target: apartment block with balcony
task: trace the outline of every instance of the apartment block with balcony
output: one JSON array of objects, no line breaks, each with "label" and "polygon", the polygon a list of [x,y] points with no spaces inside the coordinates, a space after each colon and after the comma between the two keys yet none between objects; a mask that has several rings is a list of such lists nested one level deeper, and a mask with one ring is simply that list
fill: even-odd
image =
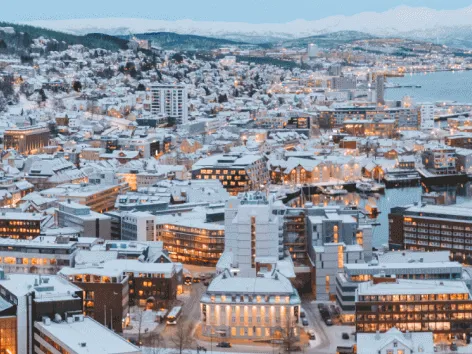
[{"label": "apartment block with balcony", "polygon": [[157,84],[153,84],[150,89],[152,95],[151,112],[154,116],[165,115],[172,119],[174,119],[176,124],[186,124],[188,120],[188,94],[185,85]]},{"label": "apartment block with balcony", "polygon": [[227,191],[232,195],[236,195],[241,192],[252,190],[258,190],[269,181],[269,175],[266,163],[266,157],[259,154],[245,154],[238,153],[234,154],[214,155],[197,161],[192,167],[192,179],[211,180],[219,180]]},{"label": "apartment block with balcony", "polygon": [[439,147],[426,149],[422,154],[422,162],[425,168],[430,172],[436,175],[453,175],[457,174],[456,161],[456,153],[455,148],[446,147]]},{"label": "apartment block with balcony", "polygon": [[393,249],[402,249],[420,251],[449,251],[452,259],[467,264],[472,264],[472,221],[470,215],[470,210],[466,207],[455,206],[433,205],[417,205],[392,208],[389,214],[389,246]]},{"label": "apartment block with balcony", "polygon": [[65,267],[58,273],[80,288],[84,291],[83,307],[85,315],[94,319],[103,325],[109,326],[116,332],[122,332],[124,326],[126,322],[129,311],[129,277],[120,269],[112,269],[108,267],[86,267],[75,268]]},{"label": "apartment block with balcony", "polygon": [[235,269],[241,276],[248,277],[256,276],[259,272],[270,271],[276,267],[277,263],[286,257],[283,244],[283,216],[278,214],[284,211],[284,207],[280,208],[277,204],[273,195],[267,196],[261,192],[240,193],[238,197],[231,197],[226,204],[225,215],[225,250],[217,265],[217,272],[226,269]]}]

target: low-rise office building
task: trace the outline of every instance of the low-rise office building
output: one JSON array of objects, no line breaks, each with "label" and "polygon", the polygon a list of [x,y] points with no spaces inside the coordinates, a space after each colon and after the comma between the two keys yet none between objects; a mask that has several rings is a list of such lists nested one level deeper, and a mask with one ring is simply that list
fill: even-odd
[{"label": "low-rise office building", "polygon": [[70,200],[79,204],[85,205],[90,207],[92,211],[101,212],[114,209],[116,199],[120,193],[121,194],[127,191],[129,187],[126,183],[116,184],[117,185],[93,184],[81,183],[83,184],[63,184],[56,187],[44,190],[40,192],[41,195],[47,197],[53,197],[63,202]]},{"label": "low-rise office building", "polygon": [[433,332],[435,341],[444,340],[449,340],[454,336],[465,339],[472,329],[472,302],[470,292],[463,281],[409,280],[400,279],[393,282],[378,282],[372,281],[359,284],[356,294],[356,333],[366,333],[385,332],[394,327],[403,332]]},{"label": "low-rise office building", "polygon": [[34,127],[24,127],[12,128],[5,130],[4,135],[4,149],[14,149],[22,154],[32,154],[38,152],[42,148],[48,145],[49,139],[49,129],[46,127],[36,126]]},{"label": "low-rise office building", "polygon": [[16,347],[14,352],[19,354],[28,353],[40,353],[33,342],[36,338],[36,334],[32,334],[35,322],[42,321],[44,317],[49,317],[61,322],[66,314],[82,314],[82,290],[59,276],[49,276],[45,277],[32,274],[6,274],[0,270],[0,301],[3,301],[13,306],[16,318]]},{"label": "low-rise office building", "polygon": [[224,242],[225,229],[223,224],[206,222],[206,213],[202,210],[198,211],[188,212],[178,216],[164,215],[156,218],[156,230],[158,239],[163,242],[165,249],[169,252],[170,256],[173,261],[191,264],[215,266],[224,251]]},{"label": "low-rise office building", "polygon": [[78,249],[77,245],[77,241],[73,241],[66,237],[59,236],[57,237],[46,237],[40,236],[32,240],[4,239],[0,239],[0,267],[9,273],[24,273],[47,274],[56,274],[62,267],[74,265],[74,258]]},{"label": "low-rise office building", "polygon": [[354,323],[355,301],[355,291],[360,283],[370,281],[381,278],[394,281],[395,279],[428,280],[440,280],[444,281],[453,280],[464,280],[470,289],[470,275],[464,271],[462,265],[457,262],[451,262],[449,259],[449,252],[405,252],[389,252],[368,263],[355,263],[345,264],[343,272],[337,273],[336,278],[336,301],[342,312],[341,319],[344,323]]},{"label": "low-rise office building", "polygon": [[0,214],[0,237],[19,239],[33,239],[40,235],[41,229],[41,223],[44,217],[41,213],[29,213],[2,211]]},{"label": "low-rise office building", "polygon": [[230,271],[226,270],[213,280],[201,298],[201,306],[202,334],[206,336],[222,336],[226,338],[272,339],[286,337],[288,333],[294,338],[299,336],[298,325],[301,301],[297,291],[292,285],[290,281],[276,270],[269,273],[262,277],[246,278],[232,275]]},{"label": "low-rise office building", "polygon": [[85,302],[84,311],[89,311],[90,315],[95,313],[94,318],[104,323],[109,323],[110,318],[100,314],[107,302],[113,300],[109,308],[114,308],[114,327],[121,329],[121,324],[126,318],[128,305],[133,306],[135,305],[149,309],[165,308],[177,298],[177,294],[182,291],[182,276],[183,269],[181,264],[169,262],[163,263],[155,263],[131,259],[109,259],[98,263],[81,264],[76,268],[64,268],[59,272],[70,281],[75,283],[91,296]]},{"label": "low-rise office building", "polygon": [[57,321],[46,318],[42,321],[35,322],[34,327],[34,354],[53,353],[86,354],[92,353],[109,354],[142,354],[141,349],[131,343],[127,340],[101,324],[89,317],[81,315],[67,317],[62,321]]},{"label": "low-rise office building", "polygon": [[105,239],[111,239],[111,217],[97,212],[91,211],[91,208],[85,205],[69,201],[59,203],[59,207],[56,211],[57,221],[59,227],[71,227],[77,230],[80,234],[80,236],[89,237],[93,237]]}]

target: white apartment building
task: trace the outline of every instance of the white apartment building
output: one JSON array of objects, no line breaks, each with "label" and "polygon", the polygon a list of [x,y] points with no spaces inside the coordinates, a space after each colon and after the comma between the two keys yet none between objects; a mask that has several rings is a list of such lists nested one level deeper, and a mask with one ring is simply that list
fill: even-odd
[{"label": "white apartment building", "polygon": [[312,207],[305,209],[308,215],[307,220],[308,253],[314,266],[314,273],[312,277],[312,288],[317,300],[335,300],[336,294],[336,275],[344,270],[345,264],[365,263],[371,260],[372,256],[372,226],[367,224],[359,224],[359,218],[358,211],[354,211],[336,206],[320,207]]},{"label": "white apartment building", "polygon": [[284,258],[283,245],[283,226],[282,217],[278,217],[273,197],[268,198],[261,192],[240,193],[237,197],[231,197],[226,204],[225,215],[225,250],[216,268],[223,269],[229,264],[232,269],[237,269],[241,277],[254,277],[260,272],[271,271],[278,261]]},{"label": "white apartment building", "polygon": [[214,279],[201,298],[201,309],[202,331],[204,335],[209,336],[229,338],[236,338],[265,339],[286,337],[290,332],[295,337],[299,337],[299,329],[298,325],[301,301],[297,291],[288,279],[276,270],[261,277],[234,277],[230,271],[226,270]]},{"label": "white apartment building", "polygon": [[161,84],[155,84],[151,86],[152,99],[151,108],[151,113],[154,115],[165,115],[176,120],[176,124],[186,124],[188,120],[188,94],[185,85]]},{"label": "white apartment building", "polygon": [[156,217],[148,212],[143,212],[138,211],[134,212],[126,212],[122,214],[121,221],[121,234],[122,240],[135,241],[157,241],[157,237],[155,225],[155,221]]},{"label": "white apartment building", "polygon": [[428,130],[433,129],[434,125],[434,105],[431,103],[422,103],[420,107],[420,110],[421,122],[420,126],[422,130]]}]

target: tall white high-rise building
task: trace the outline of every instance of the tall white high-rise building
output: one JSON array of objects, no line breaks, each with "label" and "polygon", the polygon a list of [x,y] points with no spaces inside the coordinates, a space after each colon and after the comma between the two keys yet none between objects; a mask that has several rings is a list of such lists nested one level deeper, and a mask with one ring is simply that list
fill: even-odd
[{"label": "tall white high-rise building", "polygon": [[434,125],[434,105],[431,103],[423,103],[422,102],[420,111],[421,121],[421,125],[420,123],[421,130],[428,130],[433,129]]},{"label": "tall white high-rise building", "polygon": [[238,276],[247,277],[255,277],[258,272],[265,272],[270,271],[274,268],[278,261],[284,258],[283,243],[283,228],[281,222],[282,216],[277,215],[279,210],[274,205],[273,198],[268,198],[261,192],[240,193],[238,197],[231,197],[226,204],[225,217],[225,251],[218,264],[225,263],[225,257],[230,258],[231,268],[239,270]]},{"label": "tall white high-rise building", "polygon": [[175,119],[176,124],[185,124],[188,120],[188,109],[187,90],[185,85],[175,84],[154,84],[151,87],[152,98],[151,111],[152,115],[166,115],[170,118]]},{"label": "tall white high-rise building", "polygon": [[315,58],[318,54],[319,50],[317,45],[313,43],[309,43],[307,49],[307,53],[309,58]]}]

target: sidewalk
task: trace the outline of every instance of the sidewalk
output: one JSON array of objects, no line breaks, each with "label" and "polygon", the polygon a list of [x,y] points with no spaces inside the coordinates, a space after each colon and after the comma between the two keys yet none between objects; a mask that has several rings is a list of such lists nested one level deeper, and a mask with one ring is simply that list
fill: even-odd
[{"label": "sidewalk", "polygon": [[[198,341],[205,344],[208,350],[212,341],[215,349],[218,342],[229,342],[232,346],[236,346],[247,347],[247,351],[253,348],[257,348],[256,350],[264,349],[266,353],[278,353],[281,346],[280,344],[273,344],[257,341],[250,339],[233,338],[219,337],[213,337],[213,341],[210,337],[203,336],[201,330],[201,324],[199,323],[196,327],[194,333],[194,338]],[[300,331],[300,340],[294,345],[303,348],[308,348],[314,346],[309,342],[317,342],[315,341],[310,341],[306,333],[304,328],[299,327]]]}]

